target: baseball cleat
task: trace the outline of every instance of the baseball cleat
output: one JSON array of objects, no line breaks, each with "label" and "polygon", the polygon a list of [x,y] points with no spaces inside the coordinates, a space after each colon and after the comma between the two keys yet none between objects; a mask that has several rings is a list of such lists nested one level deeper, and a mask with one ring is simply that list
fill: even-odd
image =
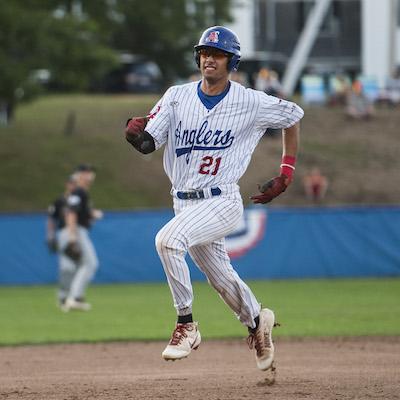
[{"label": "baseball cleat", "polygon": [[57,300],[56,306],[62,310],[65,305],[66,298],[65,300],[65,298],[61,298]]},{"label": "baseball cleat", "polygon": [[190,353],[192,349],[195,350],[198,348],[201,342],[201,336],[199,331],[197,322],[192,322],[190,323],[184,323],[186,324],[177,323],[169,343],[165,349],[162,353],[162,358],[165,360],[178,360],[187,357]]},{"label": "baseball cleat", "polygon": [[72,310],[85,311],[89,311],[91,308],[91,304],[90,304],[86,302],[70,298],[67,298],[65,302],[61,307],[61,308],[64,312],[68,312]]},{"label": "baseball cleat", "polygon": [[272,332],[275,322],[275,317],[273,311],[266,308],[261,310],[259,317],[259,325],[255,332],[250,333],[247,339],[248,344],[250,349],[255,349],[255,355],[257,366],[260,370],[265,371],[272,368],[274,359],[274,346],[272,340]]}]

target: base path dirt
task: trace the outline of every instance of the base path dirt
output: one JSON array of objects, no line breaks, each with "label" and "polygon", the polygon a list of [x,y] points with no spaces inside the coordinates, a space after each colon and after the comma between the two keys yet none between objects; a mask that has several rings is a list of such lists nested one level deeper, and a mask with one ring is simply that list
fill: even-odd
[{"label": "base path dirt", "polygon": [[184,360],[173,362],[165,362],[160,358],[165,342],[136,342],[114,343],[45,345],[12,347],[0,347],[0,399],[78,400],[93,399],[176,399],[213,400],[272,399],[276,400],[309,399],[321,400],[328,399],[400,399],[400,338],[301,339],[296,340],[276,339],[277,378],[274,385],[268,386],[263,372],[257,370],[252,352],[248,349],[244,340],[218,341],[205,339],[199,349]]}]

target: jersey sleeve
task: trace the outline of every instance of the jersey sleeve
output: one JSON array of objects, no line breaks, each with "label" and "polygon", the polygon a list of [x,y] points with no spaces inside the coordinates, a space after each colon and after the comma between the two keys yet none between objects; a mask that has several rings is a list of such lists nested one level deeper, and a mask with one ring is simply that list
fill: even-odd
[{"label": "jersey sleeve", "polygon": [[170,113],[170,105],[169,107],[171,90],[169,88],[163,96],[152,109],[149,115],[149,120],[146,126],[145,130],[153,137],[155,144],[156,149],[158,149],[167,142],[170,118],[169,111]]},{"label": "jersey sleeve", "polygon": [[284,129],[292,126],[300,120],[304,116],[304,111],[295,103],[272,96],[260,92],[260,105],[257,117],[257,125],[262,128]]},{"label": "jersey sleeve", "polygon": [[77,212],[82,208],[83,204],[83,199],[79,192],[73,192],[67,197],[66,202],[67,208],[72,211]]}]

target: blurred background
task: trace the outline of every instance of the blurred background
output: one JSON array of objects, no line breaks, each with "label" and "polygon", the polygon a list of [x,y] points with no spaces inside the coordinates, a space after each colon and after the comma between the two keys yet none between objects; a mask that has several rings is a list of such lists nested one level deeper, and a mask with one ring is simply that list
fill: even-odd
[{"label": "blurred background", "polygon": [[[251,207],[249,199],[259,184],[277,174],[281,157],[280,131],[267,130],[240,185],[246,211],[239,235],[226,241],[239,272],[245,279],[355,277],[398,277],[400,273],[400,177],[399,145],[400,107],[400,0],[150,0],[0,0],[0,248],[0,285],[54,284],[57,279],[56,257],[48,253],[44,243],[47,206],[63,191],[65,180],[78,164],[85,162],[97,167],[97,176],[91,195],[96,207],[105,210],[105,218],[93,227],[93,239],[99,253],[100,267],[94,282],[163,282],[165,278],[154,248],[154,235],[171,216],[170,186],[162,167],[162,151],[146,156],[134,151],[124,140],[124,125],[129,116],[146,115],[168,86],[199,79],[192,48],[206,27],[219,24],[232,28],[241,39],[242,59],[238,72],[231,77],[245,86],[297,102],[305,109],[296,178],[289,190],[266,207]],[[193,269],[193,279],[204,279],[197,270]],[[284,243],[292,243],[290,253]]]},{"label": "blurred background", "polygon": [[[102,208],[121,209],[170,206],[169,184],[161,166],[162,152],[146,157],[136,154],[123,142],[123,126],[129,116],[146,114],[168,86],[199,78],[193,58],[193,47],[206,26],[225,24],[239,34],[242,46],[242,59],[239,70],[232,78],[247,86],[298,102],[307,110],[303,125],[302,146],[295,184],[289,194],[276,201],[280,205],[397,204],[400,196],[397,173],[399,144],[397,140],[400,90],[400,7],[397,0],[296,1],[278,0],[197,0],[153,1],[148,4],[133,0],[72,1],[43,0],[5,1],[0,10],[0,166],[1,211],[37,211],[45,209],[47,203],[62,187],[63,180],[79,161],[91,162],[99,168],[98,183],[93,190],[97,205]],[[267,131],[248,171],[240,183],[245,200],[253,193],[256,184],[276,171],[280,156],[280,132]]]}]

